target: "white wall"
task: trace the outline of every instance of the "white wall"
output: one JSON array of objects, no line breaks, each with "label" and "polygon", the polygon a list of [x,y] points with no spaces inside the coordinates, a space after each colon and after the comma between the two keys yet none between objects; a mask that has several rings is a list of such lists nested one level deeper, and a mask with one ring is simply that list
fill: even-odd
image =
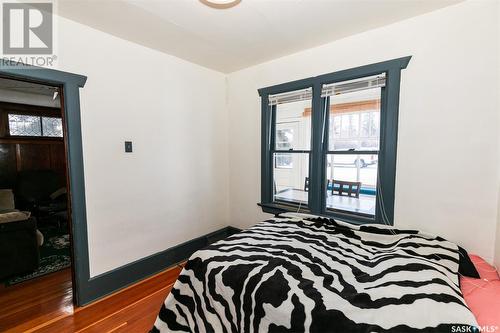
[{"label": "white wall", "polygon": [[[81,109],[91,277],[97,275],[228,225],[228,187],[227,116],[225,102],[225,75],[159,52],[128,42],[60,17],[58,29],[58,64],[60,69],[88,76],[87,84],[81,91]],[[124,154],[124,140],[133,140],[133,154]]]},{"label": "white wall", "polygon": [[470,1],[384,27],[350,37],[233,73],[228,76],[229,148],[230,174],[230,222],[237,226],[246,227],[266,217],[255,204],[260,201],[260,101],[256,90],[265,86],[371,63],[409,55],[413,57],[402,78],[399,131],[395,217],[395,226],[417,228],[441,235],[492,261],[493,257],[497,219],[498,175],[499,140],[498,79],[498,33],[497,24],[498,18],[497,1]]},{"label": "white wall", "polygon": [[[497,221],[496,234],[495,249],[494,258],[494,262],[498,270],[500,271],[500,208],[499,210],[499,216]],[[500,202],[499,200],[499,204],[500,206]]]}]

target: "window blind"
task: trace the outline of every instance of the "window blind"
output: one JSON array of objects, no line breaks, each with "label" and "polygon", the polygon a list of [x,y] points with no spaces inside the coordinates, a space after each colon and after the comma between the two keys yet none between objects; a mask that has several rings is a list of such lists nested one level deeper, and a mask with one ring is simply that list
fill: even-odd
[{"label": "window blind", "polygon": [[[384,87],[386,82],[385,73],[383,73],[378,75],[352,80],[323,85],[321,97],[325,97],[359,91],[369,89]],[[312,99],[312,88],[303,89],[274,95],[269,95],[269,105],[275,105],[295,102]]]},{"label": "window blind", "polygon": [[352,80],[323,85],[321,97],[325,97],[354,92],[369,89],[384,87],[386,82],[385,73],[374,76],[366,77],[359,79]]},{"label": "window blind", "polygon": [[306,100],[311,100],[312,98],[312,88],[305,88],[307,89],[298,90],[279,94],[271,95],[270,94],[268,98],[269,100],[269,105],[276,105],[280,104],[296,102]]}]

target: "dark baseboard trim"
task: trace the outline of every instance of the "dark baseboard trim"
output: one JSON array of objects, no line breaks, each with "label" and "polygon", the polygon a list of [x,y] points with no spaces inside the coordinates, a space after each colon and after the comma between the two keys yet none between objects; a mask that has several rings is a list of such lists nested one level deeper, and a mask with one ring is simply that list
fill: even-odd
[{"label": "dark baseboard trim", "polygon": [[191,240],[163,251],[144,258],[89,279],[86,287],[82,292],[79,305],[84,305],[92,302],[100,298],[113,293],[123,288],[138,282],[190,257],[195,252],[217,241],[225,238],[242,230],[229,226],[206,235]]}]

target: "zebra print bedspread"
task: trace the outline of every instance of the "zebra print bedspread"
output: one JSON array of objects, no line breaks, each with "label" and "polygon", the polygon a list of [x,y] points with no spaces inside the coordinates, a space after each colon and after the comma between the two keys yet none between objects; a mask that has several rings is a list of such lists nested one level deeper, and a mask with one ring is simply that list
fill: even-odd
[{"label": "zebra print bedspread", "polygon": [[459,287],[458,272],[459,255],[456,245],[441,238],[409,230],[400,230],[378,225],[355,226],[324,219],[311,219],[287,217],[268,220],[199,251],[192,255],[163,305],[152,332],[188,331],[193,332],[434,332],[461,332],[465,329],[475,330],[476,320],[465,304]]}]

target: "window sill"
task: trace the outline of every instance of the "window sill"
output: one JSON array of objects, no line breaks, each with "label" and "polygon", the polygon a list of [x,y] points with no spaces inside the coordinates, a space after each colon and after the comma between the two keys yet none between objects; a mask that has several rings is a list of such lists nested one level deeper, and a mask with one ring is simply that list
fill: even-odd
[{"label": "window sill", "polygon": [[301,213],[310,214],[322,217],[330,218],[344,222],[350,223],[358,225],[367,224],[385,224],[380,221],[375,220],[371,218],[351,214],[337,211],[332,211],[330,210],[325,213],[321,214],[317,214],[313,213],[309,210],[307,206],[303,207],[298,212],[298,205],[289,205],[277,203],[257,203],[258,206],[261,207],[263,212],[266,213],[272,214],[276,216],[283,213]]},{"label": "window sill", "polygon": [[[293,212],[297,212],[299,206],[291,204],[291,205],[276,203],[257,203],[257,205],[261,207],[263,212],[272,214],[277,215],[282,213]],[[311,213],[307,206],[304,206],[300,208],[300,213],[304,213],[311,214]]]}]

